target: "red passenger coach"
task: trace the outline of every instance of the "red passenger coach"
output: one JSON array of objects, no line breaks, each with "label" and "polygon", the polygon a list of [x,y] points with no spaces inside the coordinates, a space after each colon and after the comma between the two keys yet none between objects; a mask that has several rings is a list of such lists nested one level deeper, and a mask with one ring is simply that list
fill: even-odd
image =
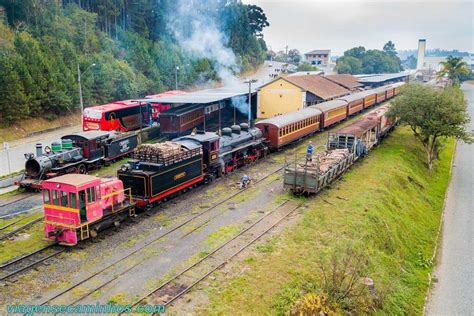
[{"label": "red passenger coach", "polygon": [[321,117],[322,126],[320,127],[324,128],[328,127],[347,118],[347,102],[342,100],[331,100],[333,101],[328,101],[311,106],[312,108],[316,108],[322,112],[322,119]]},{"label": "red passenger coach", "polygon": [[283,115],[259,121],[254,125],[261,130],[264,138],[268,140],[270,144],[270,148],[275,149],[279,148],[297,140],[307,135],[314,133],[320,129],[320,120],[322,113],[321,111],[312,107],[308,107],[301,110]]},{"label": "red passenger coach", "polygon": [[168,110],[160,114],[160,130],[162,135],[175,136],[182,135],[196,127],[204,123],[204,107],[198,103],[197,105],[187,106],[182,106]]},{"label": "red passenger coach", "polygon": [[83,118],[83,130],[86,131],[92,130],[115,131],[119,131],[124,132],[136,130],[145,125],[148,125],[150,121],[150,109],[148,104],[142,104],[139,102],[131,100],[125,100],[103,105],[90,107],[84,109]]},{"label": "red passenger coach", "polygon": [[42,185],[44,206],[44,228],[46,237],[64,245],[75,245],[81,240],[96,236],[99,231],[113,224],[117,227],[123,219],[134,214],[134,208],[129,189],[124,190],[122,182],[116,178],[100,178],[88,175],[78,174],[69,174],[44,181]]},{"label": "red passenger coach", "polygon": [[[151,107],[151,117],[154,122],[157,122],[159,119],[159,114],[164,111],[170,109],[170,104],[158,103],[150,103]],[[171,90],[165,92],[153,95],[148,95],[144,98],[147,99],[153,99],[162,97],[166,96],[177,95],[186,94],[186,92],[185,91],[177,90]]]}]

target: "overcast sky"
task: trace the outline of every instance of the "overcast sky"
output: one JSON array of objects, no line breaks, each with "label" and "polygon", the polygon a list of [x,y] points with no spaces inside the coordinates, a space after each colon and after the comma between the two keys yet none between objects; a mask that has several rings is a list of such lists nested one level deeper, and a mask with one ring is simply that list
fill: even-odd
[{"label": "overcast sky", "polygon": [[396,1],[384,0],[373,0],[369,1],[357,0],[315,0],[311,1],[295,0],[243,0],[244,3],[256,4],[262,7],[270,23],[270,27],[265,29],[264,34],[266,42],[275,51],[282,50],[287,45],[291,48],[297,48],[303,53],[316,49],[331,49],[334,54],[339,54],[352,47],[361,45],[367,48],[376,48],[381,49],[388,40],[392,40],[395,44],[397,49],[416,49],[418,40],[424,37],[427,41],[427,49],[435,48],[454,49],[474,52],[474,0],[466,1],[453,0],[449,1],[403,0]]}]

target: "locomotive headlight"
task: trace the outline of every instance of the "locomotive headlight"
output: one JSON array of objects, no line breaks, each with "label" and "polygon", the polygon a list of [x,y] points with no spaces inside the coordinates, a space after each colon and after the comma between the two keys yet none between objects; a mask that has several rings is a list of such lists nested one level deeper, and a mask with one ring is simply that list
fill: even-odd
[{"label": "locomotive headlight", "polygon": [[130,168],[130,164],[127,163],[127,164],[122,165],[121,167],[121,171],[124,172],[128,171]]}]

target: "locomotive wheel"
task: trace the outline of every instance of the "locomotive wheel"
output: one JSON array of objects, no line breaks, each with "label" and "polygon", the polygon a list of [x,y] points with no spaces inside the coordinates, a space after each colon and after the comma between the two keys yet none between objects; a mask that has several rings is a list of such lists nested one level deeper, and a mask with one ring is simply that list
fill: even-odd
[{"label": "locomotive wheel", "polygon": [[85,174],[87,173],[86,166],[84,164],[80,164],[78,167],[78,170],[80,174]]},{"label": "locomotive wheel", "polygon": [[119,220],[115,220],[117,221],[114,221],[114,227],[118,229],[119,228],[121,224]]},{"label": "locomotive wheel", "polygon": [[92,238],[96,238],[98,235],[98,234],[97,230],[93,229],[90,230],[90,235]]}]

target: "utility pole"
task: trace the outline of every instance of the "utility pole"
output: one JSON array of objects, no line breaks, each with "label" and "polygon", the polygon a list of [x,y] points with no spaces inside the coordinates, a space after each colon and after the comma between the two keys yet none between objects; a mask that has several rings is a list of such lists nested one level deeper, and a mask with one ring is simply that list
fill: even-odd
[{"label": "utility pole", "polygon": [[175,69],[175,90],[178,90],[178,76],[179,66],[176,66]]},{"label": "utility pole", "polygon": [[[79,92],[80,101],[81,113],[81,118],[83,117],[84,107],[82,89],[81,78],[81,73],[79,64],[78,62],[77,67],[78,82]],[[95,67],[96,65],[97,64],[93,63],[92,64],[88,66],[84,72],[82,74],[83,75],[88,71],[90,67]]]},{"label": "utility pole", "polygon": [[83,113],[84,109],[83,100],[82,90],[81,81],[81,76],[79,63],[78,62],[77,67],[78,82],[79,90],[80,103],[81,111],[81,118],[83,117]]},{"label": "utility pole", "polygon": [[285,48],[285,52],[286,60],[284,61],[288,62],[288,45],[286,45]]},{"label": "utility pole", "polygon": [[[257,79],[250,79],[250,78],[244,82],[249,84],[248,102],[248,122],[249,128],[251,125],[251,92],[251,87],[252,83],[258,82],[257,81]],[[235,107],[234,110],[235,112]]]},{"label": "utility pole", "polygon": [[233,125],[236,125],[236,106],[233,106],[233,113],[234,111],[233,116]]}]

